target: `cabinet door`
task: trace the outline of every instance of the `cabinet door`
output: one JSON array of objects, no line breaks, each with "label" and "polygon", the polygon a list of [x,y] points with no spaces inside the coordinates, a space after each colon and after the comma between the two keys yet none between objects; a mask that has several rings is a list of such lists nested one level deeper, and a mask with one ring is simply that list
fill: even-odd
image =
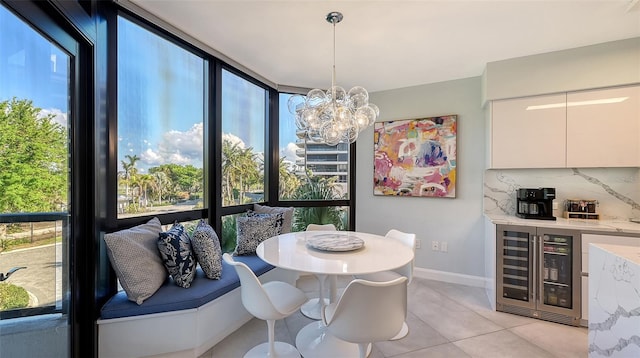
[{"label": "cabinet door", "polygon": [[491,133],[490,151],[491,155],[491,168],[564,168],[566,164],[566,94],[558,94],[497,101],[492,102]]},{"label": "cabinet door", "polygon": [[617,88],[568,93],[567,98],[567,167],[635,167],[640,166],[640,86]]}]

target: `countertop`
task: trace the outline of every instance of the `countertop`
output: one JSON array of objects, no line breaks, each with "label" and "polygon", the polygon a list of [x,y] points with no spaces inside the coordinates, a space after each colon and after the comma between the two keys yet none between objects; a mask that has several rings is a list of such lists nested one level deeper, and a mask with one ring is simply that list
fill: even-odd
[{"label": "countertop", "polygon": [[635,246],[617,245],[597,243],[593,243],[589,245],[592,246],[597,247],[614,255],[620,257],[638,265],[640,265],[640,245]]},{"label": "countertop", "polygon": [[505,225],[510,225],[531,226],[549,228],[565,229],[607,233],[626,233],[636,235],[640,235],[640,223],[635,223],[630,221],[604,220],[568,219],[558,217],[556,221],[550,220],[524,219],[515,216],[485,213],[485,216],[491,220],[494,224]]}]

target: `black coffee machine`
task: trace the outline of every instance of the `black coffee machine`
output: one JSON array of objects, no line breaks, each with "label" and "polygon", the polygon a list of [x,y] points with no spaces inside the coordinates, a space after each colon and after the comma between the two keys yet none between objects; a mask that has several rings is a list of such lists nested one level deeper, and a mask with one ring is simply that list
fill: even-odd
[{"label": "black coffee machine", "polygon": [[553,215],[553,201],[555,198],[555,188],[542,188],[532,189],[522,188],[517,190],[517,211],[516,216],[527,219],[557,220]]}]

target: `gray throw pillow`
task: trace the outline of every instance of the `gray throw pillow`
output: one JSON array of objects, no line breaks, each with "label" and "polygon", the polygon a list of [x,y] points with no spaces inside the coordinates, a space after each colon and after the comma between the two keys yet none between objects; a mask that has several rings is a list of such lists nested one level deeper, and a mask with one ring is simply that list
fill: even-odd
[{"label": "gray throw pillow", "polygon": [[160,233],[157,241],[157,245],[160,256],[164,265],[176,284],[181,287],[185,288],[189,288],[195,276],[196,268],[196,261],[191,246],[190,238],[183,225],[179,223],[175,223],[170,230]]},{"label": "gray throw pillow", "polygon": [[191,244],[197,261],[208,279],[220,279],[222,272],[222,254],[219,240],[215,232],[211,226],[207,224],[204,220],[200,220],[191,237]]},{"label": "gray throw pillow", "polygon": [[263,241],[271,237],[281,234],[283,222],[283,214],[255,214],[252,216],[236,217],[237,237],[236,248],[233,255],[255,255],[257,246]]},{"label": "gray throw pillow", "polygon": [[161,224],[158,218],[154,218],[144,224],[128,229],[106,234],[104,238],[110,262],[129,300],[133,301],[140,305],[157,291],[167,278],[167,272],[161,260],[156,244],[160,233],[162,231]]},{"label": "gray throw pillow", "polygon": [[258,204],[254,204],[253,212],[260,214],[270,214],[283,213],[283,223],[281,233],[283,234],[290,233],[292,229],[292,223],[294,211],[294,207],[274,207],[266,206]]}]

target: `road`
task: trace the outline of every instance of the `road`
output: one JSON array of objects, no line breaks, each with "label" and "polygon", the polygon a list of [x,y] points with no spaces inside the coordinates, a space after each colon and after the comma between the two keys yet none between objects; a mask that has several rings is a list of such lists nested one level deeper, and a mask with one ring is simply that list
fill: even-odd
[{"label": "road", "polygon": [[61,298],[62,268],[62,244],[51,244],[43,246],[0,253],[0,272],[6,273],[11,267],[24,266],[28,268],[17,271],[8,279],[3,282],[13,284],[24,288],[31,294],[35,301],[31,303],[37,306],[46,306],[51,305]]}]

